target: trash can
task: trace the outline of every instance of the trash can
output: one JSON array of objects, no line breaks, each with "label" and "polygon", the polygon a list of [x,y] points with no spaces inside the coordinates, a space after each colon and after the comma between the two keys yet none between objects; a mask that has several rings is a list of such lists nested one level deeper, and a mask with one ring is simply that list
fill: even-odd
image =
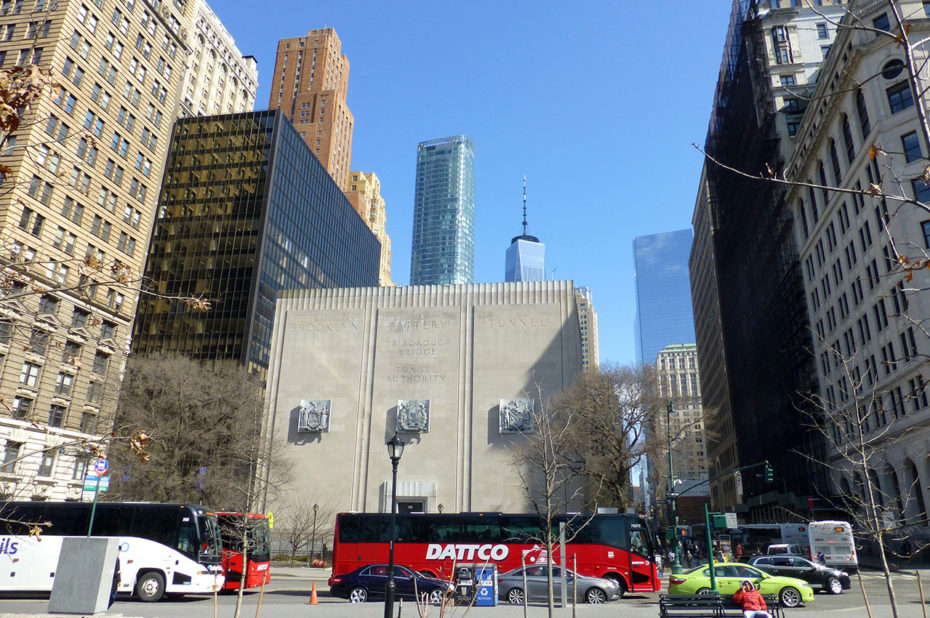
[{"label": "trash can", "polygon": [[461,605],[466,605],[470,604],[475,594],[475,567],[466,565],[457,565],[455,572],[455,580],[454,603]]}]

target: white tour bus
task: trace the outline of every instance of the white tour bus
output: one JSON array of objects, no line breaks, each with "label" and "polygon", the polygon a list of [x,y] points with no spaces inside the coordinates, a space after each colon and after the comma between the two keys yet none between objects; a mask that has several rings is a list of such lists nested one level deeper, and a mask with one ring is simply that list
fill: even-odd
[{"label": "white tour bus", "polygon": [[[119,537],[120,580],[117,592],[133,594],[143,601],[157,601],[167,594],[206,594],[222,589],[223,581],[221,537],[216,515],[199,506],[178,504],[131,503],[97,503],[91,534],[97,536]],[[0,592],[51,592],[64,536],[87,537],[92,504],[76,502],[0,502],[0,565]],[[29,534],[31,527],[44,522],[51,524],[42,528],[40,539]]]},{"label": "white tour bus", "polygon": [[808,531],[811,554],[815,559],[819,552],[823,552],[825,564],[832,567],[854,572],[858,570],[858,560],[851,525],[844,521],[813,521],[808,524]]}]

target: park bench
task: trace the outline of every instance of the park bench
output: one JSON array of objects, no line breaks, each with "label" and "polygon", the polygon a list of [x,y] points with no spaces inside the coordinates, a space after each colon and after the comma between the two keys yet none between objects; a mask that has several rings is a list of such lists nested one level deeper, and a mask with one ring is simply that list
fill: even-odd
[{"label": "park bench", "polygon": [[[660,599],[660,618],[724,618],[729,616],[742,617],[742,612],[730,597],[711,594],[691,595],[675,595],[661,594]],[[784,610],[777,595],[764,595],[769,613],[775,618],[784,618]]]}]

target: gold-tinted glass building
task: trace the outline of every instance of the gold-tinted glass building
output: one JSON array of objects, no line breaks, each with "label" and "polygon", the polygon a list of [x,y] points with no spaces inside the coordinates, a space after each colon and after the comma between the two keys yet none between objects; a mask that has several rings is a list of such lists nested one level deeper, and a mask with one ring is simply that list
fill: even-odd
[{"label": "gold-tinted glass building", "polygon": [[351,152],[354,118],[347,105],[349,62],[341,52],[341,42],[333,28],[310,30],[306,36],[279,40],[268,109],[280,109],[294,125],[301,137],[323,164],[341,190],[345,191],[351,162]]},{"label": "gold-tinted glass building", "polygon": [[161,296],[202,296],[213,300],[213,309],[203,312],[156,297],[146,298],[140,303],[133,339],[133,353],[170,352],[199,359],[236,361],[260,373],[267,369],[276,297],[280,290],[377,286],[380,244],[280,110],[181,119],[176,123],[146,273]]}]

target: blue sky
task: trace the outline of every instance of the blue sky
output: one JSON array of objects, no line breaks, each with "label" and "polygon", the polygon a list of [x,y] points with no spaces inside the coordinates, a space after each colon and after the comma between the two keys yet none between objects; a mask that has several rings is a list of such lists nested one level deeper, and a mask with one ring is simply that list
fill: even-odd
[{"label": "blue sky", "polygon": [[396,0],[392,2],[277,0],[260,5],[242,0],[212,0],[210,5],[225,24],[243,54],[256,56],[260,73],[256,109],[266,109],[277,39],[304,35],[310,29],[334,26],[350,63],[348,103],[355,119],[351,169],[377,173],[381,180],[393,250],[393,278],[402,286],[409,283],[416,145],[423,140],[465,133],[475,141],[476,205],[475,282],[503,281],[505,251],[512,236],[520,233],[523,174],[527,177],[529,231],[547,245],[547,269],[555,277],[591,287],[599,319],[601,363],[631,364],[635,360],[633,324],[635,310],[632,255],[633,237],[689,227],[702,158],[690,145],[704,140],[729,17],[730,2],[626,1],[548,2],[471,0],[462,2]]}]

